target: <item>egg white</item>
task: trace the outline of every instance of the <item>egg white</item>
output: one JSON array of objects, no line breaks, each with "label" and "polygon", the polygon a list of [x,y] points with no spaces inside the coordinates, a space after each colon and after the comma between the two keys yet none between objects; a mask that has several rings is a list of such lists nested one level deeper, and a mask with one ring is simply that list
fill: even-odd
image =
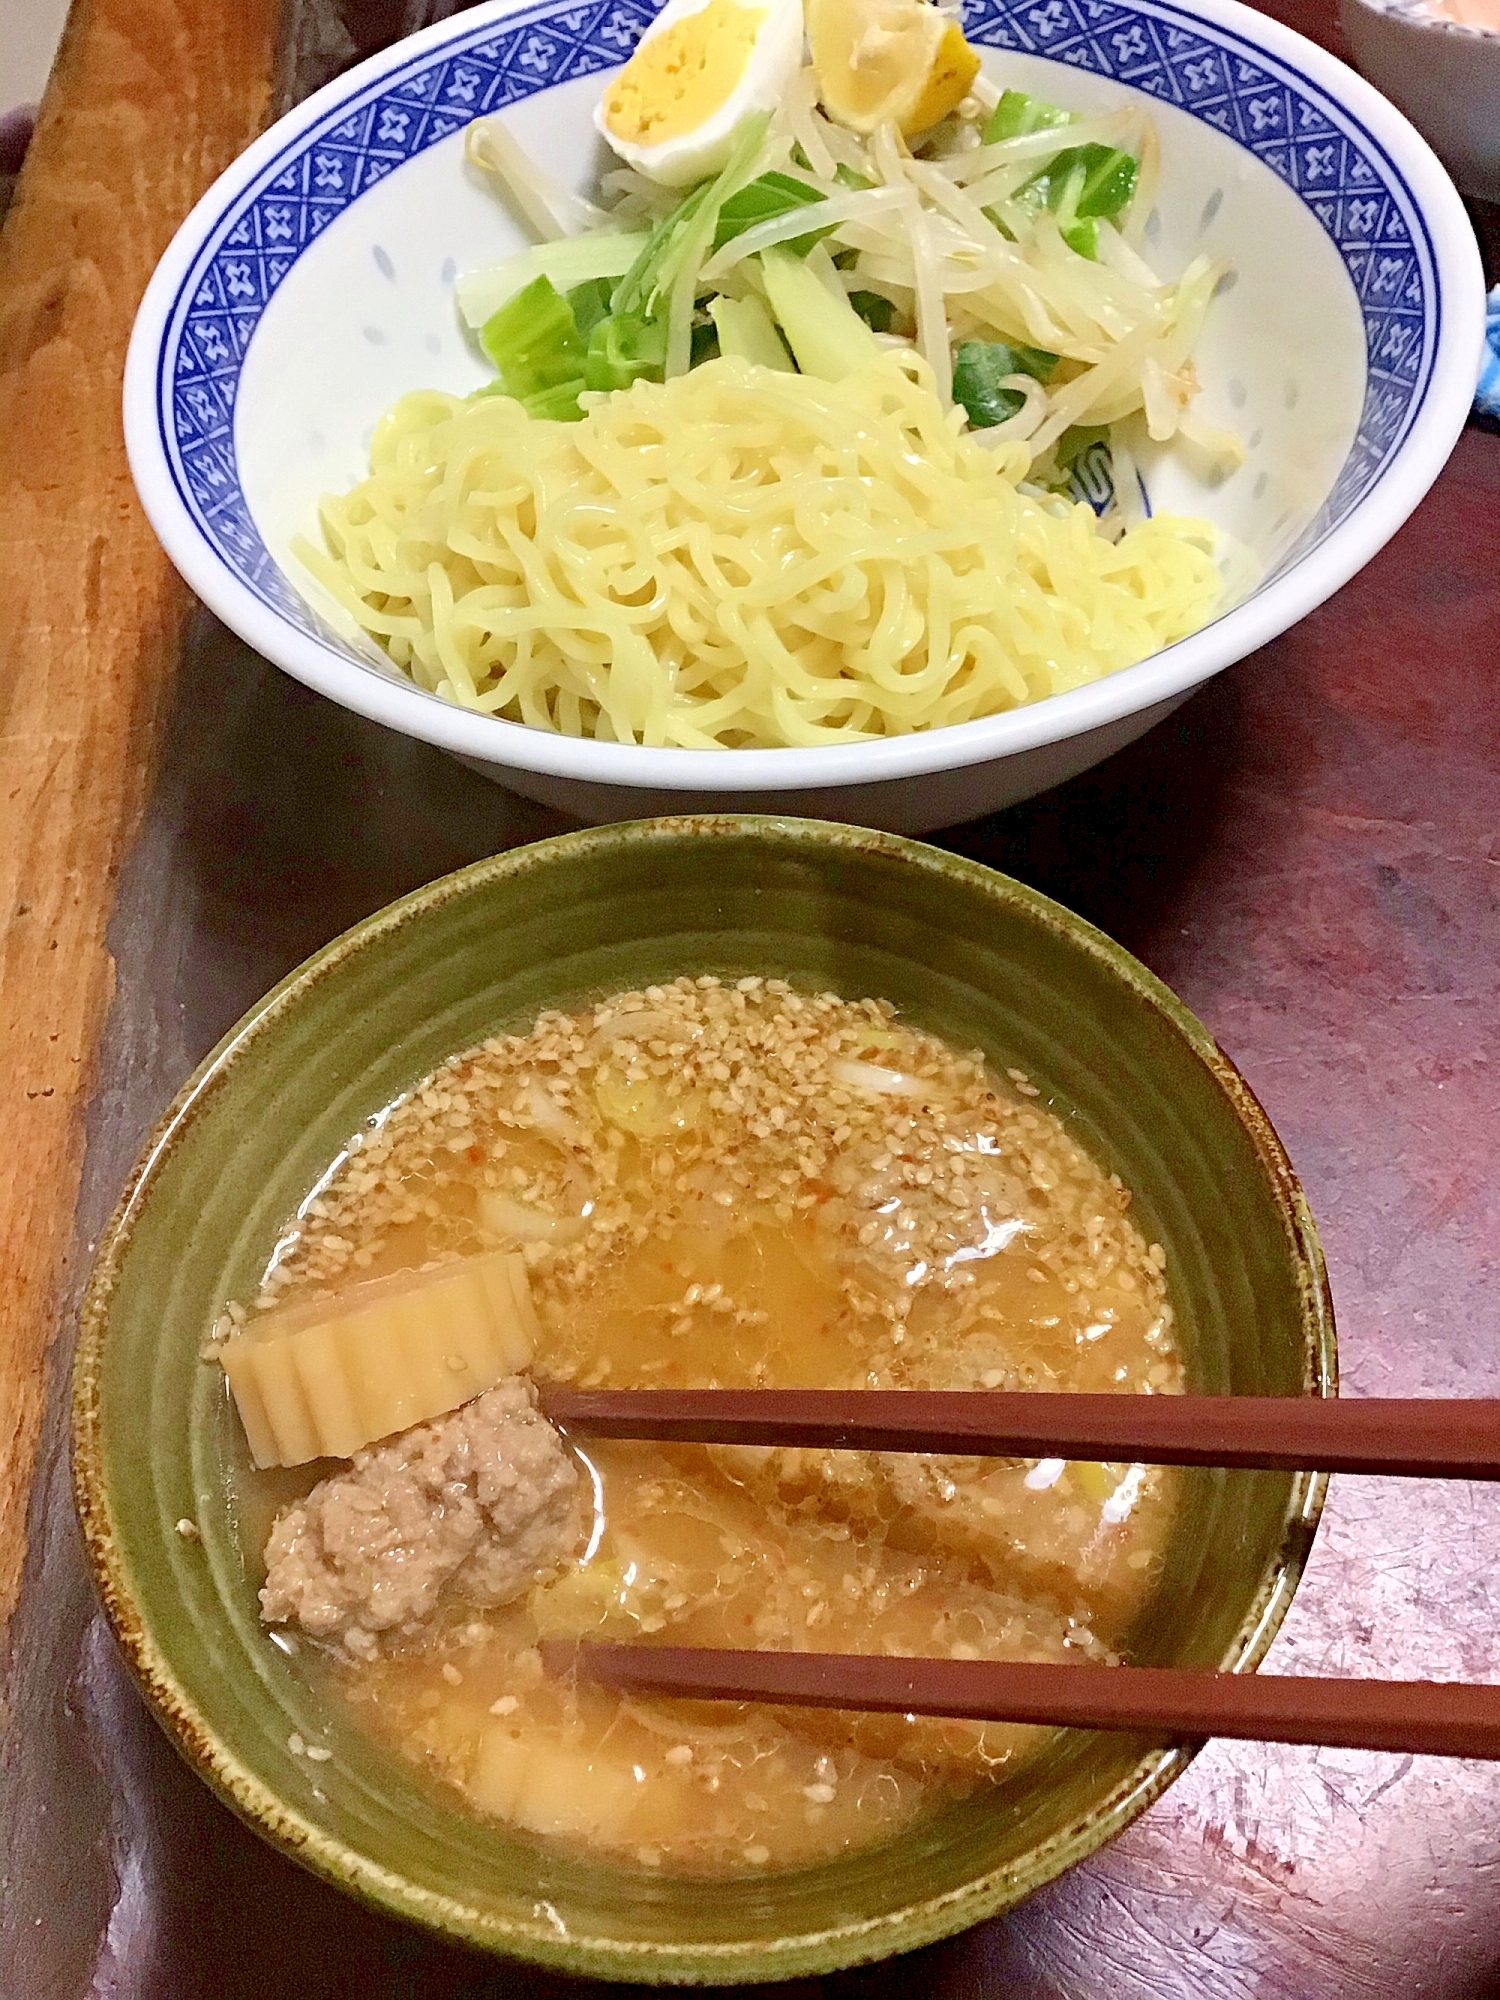
[{"label": "egg white", "polygon": [[[774,112],[803,61],[804,35],[803,0],[741,0],[741,4],[758,6],[765,14],[738,80],[728,97],[694,129],[648,146],[620,138],[607,127],[602,96],[594,111],[596,127],[613,150],[640,173],[665,187],[688,187],[722,170],[745,122],[756,114]],[[669,0],[642,38],[642,47],[678,22],[703,10],[710,0]]]}]

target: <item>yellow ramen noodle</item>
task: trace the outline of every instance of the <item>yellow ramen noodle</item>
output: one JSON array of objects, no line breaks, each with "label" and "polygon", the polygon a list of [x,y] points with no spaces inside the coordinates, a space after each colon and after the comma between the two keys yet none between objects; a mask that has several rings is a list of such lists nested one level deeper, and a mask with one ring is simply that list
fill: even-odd
[{"label": "yellow ramen noodle", "polygon": [[[885,1002],[800,994],[780,980],[703,976],[555,1014],[448,1063],[360,1139],[298,1224],[257,1305],[332,1311],[353,1284],[521,1248],[537,1313],[535,1374],[585,1384],[1043,1388],[1174,1394],[1183,1387],[1161,1251],[1133,1224],[1127,1191],[1092,1160],[1028,1081],[904,1023]],[[1115,1658],[1154,1583],[1175,1506],[1176,1474],[1139,1467],[586,1441],[567,1461],[515,1378],[445,1419],[450,1455],[474,1451],[488,1422],[537,1481],[503,1588],[467,1589],[465,1575],[322,1643],[289,1628],[283,1639],[371,1730],[482,1816],[637,1868],[714,1875],[802,1864],[881,1841],[1009,1770],[1038,1733],[995,1725],[637,1699],[544,1675],[538,1641],[584,1635],[698,1644],[1094,1662]],[[238,1506],[245,1526],[291,1563],[312,1472],[246,1474]],[[421,1426],[322,1485],[352,1506],[372,1503],[357,1481],[406,1475]],[[403,1505],[452,1508],[457,1488],[410,1482]],[[266,1616],[286,1620],[295,1596],[282,1586]]]},{"label": "yellow ramen noodle", "polygon": [[504,396],[408,395],[378,427],[367,481],[321,505],[326,550],[297,543],[300,559],[417,684],[464,706],[543,729],[625,743],[699,748],[807,746],[926,730],[984,717],[1094,681],[1142,659],[1203,625],[1221,595],[1211,526],[1166,516],[1146,521],[1109,540],[1087,506],[1029,496],[1018,489],[1030,460],[1024,444],[979,445],[937,403],[924,362],[908,354],[832,383],[721,359],[664,384],[644,382],[597,400],[578,424],[534,419]]}]

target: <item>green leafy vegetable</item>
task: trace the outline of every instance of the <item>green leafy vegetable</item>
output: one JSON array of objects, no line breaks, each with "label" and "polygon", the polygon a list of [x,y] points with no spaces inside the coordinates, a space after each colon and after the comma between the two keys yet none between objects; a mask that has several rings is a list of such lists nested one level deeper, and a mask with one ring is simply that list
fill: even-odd
[{"label": "green leafy vegetable", "polygon": [[[714,242],[721,208],[739,192],[763,146],[768,119],[764,115],[748,122],[720,174],[694,189],[654,229],[612,295],[611,319],[622,316],[629,322],[616,342],[600,335],[604,322],[592,334],[589,387],[626,386],[609,378],[622,373],[629,381],[647,373],[658,379],[686,368],[691,361],[691,337],[698,273]],[[647,335],[643,327],[660,325],[659,335]]]},{"label": "green leafy vegetable", "polygon": [[835,381],[879,356],[882,352],[871,330],[846,298],[837,298],[802,260],[778,246],[762,252],[759,261],[770,306],[802,373]]},{"label": "green leafy vegetable", "polygon": [[595,391],[610,391],[628,388],[634,381],[644,378],[656,381],[663,380],[667,346],[667,329],[665,319],[651,318],[641,312],[615,312],[597,323],[591,332],[583,370],[583,386]]},{"label": "green leafy vegetable", "polygon": [[849,294],[850,304],[859,316],[873,332],[883,334],[889,332],[894,318],[894,306],[891,300],[880,294],[866,290],[856,290]]},{"label": "green leafy vegetable", "polygon": [[[1139,164],[1127,151],[1097,143],[1059,150],[1017,193],[1016,199],[1034,206],[1048,205],[1057,216],[1062,238],[1081,256],[1098,259],[1098,221],[1118,218],[1134,196]],[[1049,130],[1060,130],[1074,122],[1074,115],[1020,91],[1006,90],[986,123],[981,137],[988,144]]]},{"label": "green leafy vegetable", "polygon": [[1048,381],[1057,366],[1059,358],[1055,353],[1013,341],[1008,343],[994,343],[1007,347],[1014,362],[1014,372],[1024,373],[1043,383]]},{"label": "green leafy vegetable", "polygon": [[1134,193],[1138,170],[1135,158],[1122,150],[1095,144],[1063,151],[1056,156],[1036,181],[1037,197],[1044,199],[1057,215],[1062,234],[1081,255],[1097,257],[1098,221],[1116,218],[1128,205]]},{"label": "green leafy vegetable", "polygon": [[566,293],[567,302],[571,307],[579,334],[586,342],[596,325],[609,315],[613,286],[603,278],[596,278],[576,286]]},{"label": "green leafy vegetable", "polygon": [[1061,154],[1052,162],[1050,171],[1054,182],[1066,166],[1073,210],[1078,216],[1113,219],[1127,208],[1134,195],[1138,172],[1137,160],[1123,149],[1088,144]]},{"label": "green leafy vegetable", "polygon": [[1133,198],[1139,165],[1133,156],[1118,148],[1092,144],[1060,151],[1019,193],[1018,199],[1049,206],[1057,216],[1060,232],[1077,254],[1096,260],[1099,222],[1117,218]]},{"label": "green leafy vegetable", "polygon": [[706,203],[712,183],[704,183],[693,190],[655,226],[611,296],[613,312],[648,311],[670,290],[684,241],[696,216]]},{"label": "green leafy vegetable", "polygon": [[1058,439],[1054,448],[1054,460],[1060,471],[1068,473],[1078,460],[1097,444],[1108,442],[1109,435],[1108,426],[1079,425],[1067,428]]},{"label": "green leafy vegetable", "polygon": [[736,145],[730,161],[716,178],[698,185],[651,232],[639,254],[615,290],[612,301],[613,311],[645,310],[650,317],[670,295],[697,234],[696,226],[705,208],[712,207],[715,216],[736,191],[736,184],[763,145],[767,118],[751,120]]},{"label": "green leafy vegetable", "polygon": [[530,416],[566,422],[581,421],[582,411],[578,399],[579,388],[585,385],[575,381],[568,381],[548,390],[537,392],[526,400],[526,407]]},{"label": "green leafy vegetable", "polygon": [[708,309],[717,330],[721,355],[737,357],[781,372],[794,372],[794,366],[765,302],[753,294],[738,300],[719,293],[709,301]]},{"label": "green leafy vegetable", "polygon": [[686,372],[691,364],[691,333],[700,274],[714,243],[721,208],[748,183],[763,149],[769,118],[762,114],[749,121],[734,143],[728,161],[709,187],[703,210],[696,218],[676,258],[667,298],[668,335],[666,373],[670,377]]},{"label": "green leafy vegetable", "polygon": [[990,144],[1073,123],[1073,115],[1061,108],[1017,90],[1006,89],[982,130],[982,143]]},{"label": "green leafy vegetable", "polygon": [[718,358],[721,352],[716,324],[711,319],[700,322],[695,319],[690,336],[690,368],[695,368],[710,360]]},{"label": "green leafy vegetable", "polygon": [[477,331],[504,304],[538,276],[546,276],[563,293],[591,279],[616,280],[630,268],[648,240],[644,234],[600,232],[533,246],[496,265],[458,277],[454,293],[465,323]]},{"label": "green leafy vegetable", "polygon": [[973,428],[988,428],[1006,421],[1021,409],[1025,399],[1020,391],[1002,385],[1003,378],[1017,373],[1009,348],[1001,344],[967,341],[959,344],[955,352],[953,370],[953,399],[964,408]]},{"label": "green leafy vegetable", "polygon": [[1003,385],[1006,378],[1022,373],[1045,382],[1057,365],[1057,355],[1017,343],[966,341],[959,344],[954,357],[953,398],[964,407],[974,428],[988,428],[1005,421],[1019,411],[1025,399],[1020,390]]},{"label": "green leafy vegetable", "polygon": [[577,418],[582,414],[576,397],[585,380],[585,350],[571,307],[546,276],[539,276],[504,304],[485,323],[480,333],[481,345],[498,370],[502,392],[517,399],[532,415]]},{"label": "green leafy vegetable", "polygon": [[[782,172],[770,171],[752,181],[724,202],[720,210],[713,246],[716,250],[749,228],[787,213],[799,206],[817,203],[826,198],[818,190]],[[787,242],[784,247],[796,255],[804,256],[830,231],[825,228]]]}]

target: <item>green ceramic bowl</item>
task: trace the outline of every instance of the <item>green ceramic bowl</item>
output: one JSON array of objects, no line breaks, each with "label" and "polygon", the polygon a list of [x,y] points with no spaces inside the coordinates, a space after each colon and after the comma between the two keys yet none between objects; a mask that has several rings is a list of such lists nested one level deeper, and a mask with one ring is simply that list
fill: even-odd
[{"label": "green ceramic bowl", "polygon": [[[628,1981],[720,1983],[811,1975],[923,1944],[1003,1910],[1120,1831],[1184,1769],[1192,1753],[1107,1734],[1066,1733],[1003,1784],[948,1811],[888,1850],[715,1887],[712,1893],[643,1871],[566,1859],[464,1816],[316,1699],[258,1627],[255,1590],[225,1486],[243,1451],[217,1372],[197,1351],[222,1299],[251,1290],[281,1226],[352,1131],[447,1055],[550,1007],[692,971],[774,974],[899,1003],[914,1019],[1025,1070],[1135,1192],[1149,1234],[1165,1243],[1193,1387],[1214,1391],[1332,1394],[1335,1340],[1318,1239],[1290,1166],[1261,1108],[1199,1023],[1132,957],[1057,904],[976,864],[875,832],[770,817],[645,822],[570,835],[484,862],[426,888],[352,930],[292,975],[236,1027],[186,1086],[147,1148],[104,1243],[85,1302],[75,1389],[76,1488],[92,1566],[124,1652],[181,1751],[234,1810],[297,1859],[354,1894],[455,1937],[548,1965]],[[1193,1473],[1160,1588],[1132,1638],[1138,1661],[1249,1669],[1284,1616],[1307,1553],[1323,1491],[1313,1476]],[[287,1752],[291,1731],[330,1744],[333,1760],[314,1765]],[[200,1524],[201,1541],[175,1532],[182,1516]]]}]

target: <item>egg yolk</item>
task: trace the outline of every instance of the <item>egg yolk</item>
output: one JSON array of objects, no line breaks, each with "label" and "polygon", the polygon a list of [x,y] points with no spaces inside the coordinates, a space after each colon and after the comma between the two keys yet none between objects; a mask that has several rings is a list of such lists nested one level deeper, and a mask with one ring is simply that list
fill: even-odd
[{"label": "egg yolk", "polygon": [[709,4],[642,43],[617,77],[605,97],[604,118],[610,132],[627,143],[652,146],[695,132],[728,98],[742,76],[766,14],[763,9],[740,6],[737,0],[709,0]]}]

